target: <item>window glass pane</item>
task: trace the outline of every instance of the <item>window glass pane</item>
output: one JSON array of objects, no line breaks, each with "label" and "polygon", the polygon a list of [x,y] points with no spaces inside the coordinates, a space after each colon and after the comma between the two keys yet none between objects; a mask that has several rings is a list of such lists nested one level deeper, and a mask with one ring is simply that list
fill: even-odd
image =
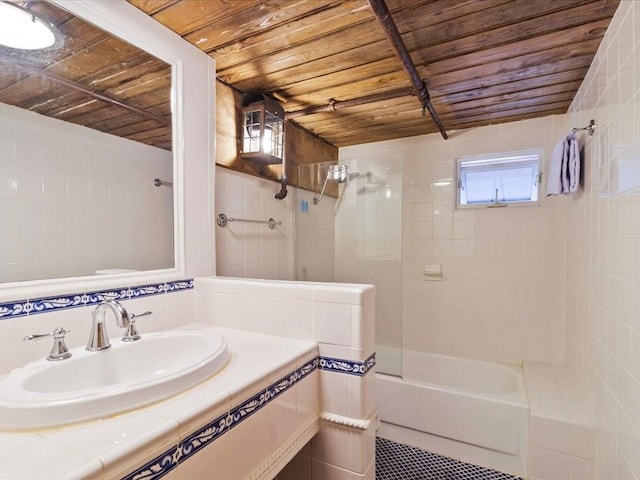
[{"label": "window glass pane", "polygon": [[463,205],[518,202],[535,202],[538,198],[538,179],[540,152],[533,153],[525,152],[520,155],[510,154],[467,158],[459,160],[459,196],[458,200],[459,205]]}]

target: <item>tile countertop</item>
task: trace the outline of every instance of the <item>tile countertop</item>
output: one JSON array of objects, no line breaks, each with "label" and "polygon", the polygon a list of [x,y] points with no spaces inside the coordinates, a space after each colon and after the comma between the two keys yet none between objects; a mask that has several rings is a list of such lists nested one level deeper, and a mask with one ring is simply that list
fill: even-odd
[{"label": "tile countertop", "polygon": [[[0,432],[0,480],[104,479],[121,478],[178,443],[187,436],[247,398],[317,357],[318,349],[314,342],[297,340],[216,327],[193,324],[178,328],[180,330],[205,328],[214,330],[226,339],[231,356],[229,362],[219,373],[199,384],[168,399],[105,419],[54,428],[21,432]],[[316,421],[318,417],[317,398],[303,414]],[[175,480],[180,467],[163,478]],[[313,391],[298,392],[298,397],[312,397]],[[221,447],[229,443],[218,441],[230,435],[231,431],[216,440]],[[277,432],[265,432],[269,439],[276,437]],[[223,457],[234,456],[228,448]],[[274,419],[275,411],[270,414],[269,426]]]}]

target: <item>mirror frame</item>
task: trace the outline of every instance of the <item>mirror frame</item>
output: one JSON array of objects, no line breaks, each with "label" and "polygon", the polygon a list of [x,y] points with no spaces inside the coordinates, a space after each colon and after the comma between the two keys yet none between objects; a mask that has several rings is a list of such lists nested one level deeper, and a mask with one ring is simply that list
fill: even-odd
[{"label": "mirror frame", "polygon": [[[74,292],[82,292],[184,279],[186,275],[185,258],[184,189],[184,112],[183,108],[184,90],[184,64],[183,59],[157,45],[166,43],[166,38],[157,42],[152,41],[152,30],[155,25],[150,23],[150,19],[142,12],[126,2],[83,2],[64,0],[47,0],[53,4],[79,17],[101,29],[144,50],[171,65],[172,76],[171,97],[172,123],[173,184],[174,228],[174,268],[117,274],[67,277],[0,284],[0,302]],[[137,33],[137,25],[131,25],[127,20],[133,12],[137,12],[146,19],[148,37]]]}]

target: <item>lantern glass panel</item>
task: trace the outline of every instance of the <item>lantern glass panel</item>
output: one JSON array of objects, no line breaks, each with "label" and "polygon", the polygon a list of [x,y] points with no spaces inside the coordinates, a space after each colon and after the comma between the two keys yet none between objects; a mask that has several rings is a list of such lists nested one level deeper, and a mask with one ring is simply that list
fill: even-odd
[{"label": "lantern glass panel", "polygon": [[283,119],[266,110],[265,115],[264,149],[264,153],[268,153],[278,158],[283,158]]},{"label": "lantern glass panel", "polygon": [[252,110],[243,112],[243,153],[260,152],[261,150],[260,146],[261,136],[261,110]]}]

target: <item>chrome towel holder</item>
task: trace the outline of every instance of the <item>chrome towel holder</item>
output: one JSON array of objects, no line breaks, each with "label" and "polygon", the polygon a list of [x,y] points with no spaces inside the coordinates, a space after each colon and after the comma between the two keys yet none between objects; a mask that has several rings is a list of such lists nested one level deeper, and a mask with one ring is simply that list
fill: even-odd
[{"label": "chrome towel holder", "polygon": [[575,133],[579,131],[586,130],[588,131],[590,136],[593,136],[594,132],[597,127],[597,126],[594,119],[591,119],[589,124],[587,127],[579,128],[573,128],[570,133]]},{"label": "chrome towel holder", "polygon": [[156,187],[165,186],[173,186],[173,182],[165,181],[158,178],[155,178],[154,180],[154,184]]},{"label": "chrome towel holder", "polygon": [[261,220],[244,219],[229,217],[222,213],[219,213],[216,218],[217,225],[221,227],[226,227],[229,222],[236,222],[253,223],[266,224],[270,229],[274,230],[277,226],[282,225],[282,221],[277,221],[273,218],[269,218],[267,221]]}]

